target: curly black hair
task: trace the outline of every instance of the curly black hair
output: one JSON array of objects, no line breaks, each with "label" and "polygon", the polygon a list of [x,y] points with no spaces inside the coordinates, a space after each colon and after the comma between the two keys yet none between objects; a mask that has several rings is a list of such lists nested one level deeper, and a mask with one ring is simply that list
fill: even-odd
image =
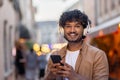
[{"label": "curly black hair", "polygon": [[72,21],[76,21],[80,22],[84,29],[85,28],[86,28],[88,24],[88,21],[91,25],[91,21],[89,20],[87,15],[86,14],[81,12],[80,10],[76,9],[75,10],[67,11],[63,13],[60,17],[59,22],[59,26],[63,27],[63,29],[67,21],[72,22]]}]

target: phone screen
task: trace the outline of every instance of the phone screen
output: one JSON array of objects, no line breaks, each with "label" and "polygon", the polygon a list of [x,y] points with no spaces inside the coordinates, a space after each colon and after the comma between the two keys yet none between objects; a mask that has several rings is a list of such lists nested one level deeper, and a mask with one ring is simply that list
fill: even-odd
[{"label": "phone screen", "polygon": [[62,60],[60,56],[61,55],[53,55],[49,56],[51,57],[53,63],[61,63],[59,64],[63,65],[60,61]]}]

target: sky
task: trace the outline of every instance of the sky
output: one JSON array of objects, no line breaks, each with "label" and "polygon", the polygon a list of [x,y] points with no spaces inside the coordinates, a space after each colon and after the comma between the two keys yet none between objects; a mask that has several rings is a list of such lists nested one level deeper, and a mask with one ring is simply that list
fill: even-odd
[{"label": "sky", "polygon": [[36,22],[41,21],[51,21],[58,20],[60,15],[61,15],[63,11],[64,11],[70,6],[80,0],[33,0],[33,6],[35,6],[37,10],[37,13],[35,15],[35,21],[38,21]]}]

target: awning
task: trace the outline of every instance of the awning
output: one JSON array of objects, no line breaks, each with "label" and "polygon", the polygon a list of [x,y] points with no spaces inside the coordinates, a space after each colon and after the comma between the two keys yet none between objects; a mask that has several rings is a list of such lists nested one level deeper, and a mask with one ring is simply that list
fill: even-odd
[{"label": "awning", "polygon": [[120,16],[116,18],[106,22],[100,25],[93,28],[91,28],[89,35],[91,37],[95,37],[99,36],[99,32],[101,31],[105,34],[104,35],[114,32],[118,29],[118,25],[120,22]]}]

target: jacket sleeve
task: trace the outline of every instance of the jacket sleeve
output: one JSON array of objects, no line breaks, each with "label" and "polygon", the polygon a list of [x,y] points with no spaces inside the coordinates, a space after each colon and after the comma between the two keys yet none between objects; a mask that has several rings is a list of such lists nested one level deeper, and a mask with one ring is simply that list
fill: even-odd
[{"label": "jacket sleeve", "polygon": [[95,55],[93,69],[94,69],[93,72],[93,80],[108,80],[109,75],[109,71],[108,62],[106,55],[103,51],[99,50],[101,51],[98,51],[96,55]]},{"label": "jacket sleeve", "polygon": [[[50,77],[50,73],[49,68],[52,64],[51,60],[49,59],[45,72],[44,80],[51,80],[55,80],[55,78],[51,76]],[[51,79],[51,78],[52,78],[53,79]]]}]

